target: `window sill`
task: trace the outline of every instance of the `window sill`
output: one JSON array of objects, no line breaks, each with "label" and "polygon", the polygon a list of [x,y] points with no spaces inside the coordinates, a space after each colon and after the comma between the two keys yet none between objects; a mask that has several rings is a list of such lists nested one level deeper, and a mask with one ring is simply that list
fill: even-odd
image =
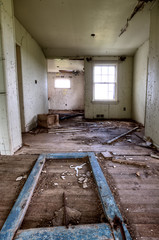
[{"label": "window sill", "polygon": [[119,104],[119,101],[117,100],[111,101],[113,100],[108,101],[104,101],[103,99],[103,101],[99,100],[92,100],[91,103],[94,104],[100,104],[111,105],[115,104],[113,105],[118,104]]}]

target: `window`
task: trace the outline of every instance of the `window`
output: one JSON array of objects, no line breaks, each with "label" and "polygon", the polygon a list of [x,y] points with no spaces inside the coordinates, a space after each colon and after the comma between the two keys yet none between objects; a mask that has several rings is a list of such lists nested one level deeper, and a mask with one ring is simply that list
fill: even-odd
[{"label": "window", "polygon": [[117,101],[117,64],[95,64],[93,68],[93,100],[96,101]]},{"label": "window", "polygon": [[55,81],[55,88],[64,88],[65,89],[70,88],[70,79],[66,79],[56,78]]}]

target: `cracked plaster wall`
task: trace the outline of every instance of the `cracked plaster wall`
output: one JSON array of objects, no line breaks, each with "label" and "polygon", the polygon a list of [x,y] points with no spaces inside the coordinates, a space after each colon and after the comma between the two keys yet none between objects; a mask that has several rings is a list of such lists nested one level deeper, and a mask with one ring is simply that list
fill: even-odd
[{"label": "cracked plaster wall", "polygon": [[3,155],[10,155],[14,153],[22,144],[21,135],[20,116],[19,109],[18,88],[17,84],[16,65],[15,49],[14,26],[13,5],[12,0],[7,1],[3,0],[0,3],[0,71],[0,129],[0,153]]},{"label": "cracked plaster wall", "polygon": [[155,145],[159,146],[159,1],[157,1],[157,2],[151,11],[150,34],[150,40],[149,61],[148,74],[147,95],[147,99],[146,116],[146,120],[145,135],[151,137]]},{"label": "cracked plaster wall", "polygon": [[134,58],[134,62],[133,81],[133,99],[132,103],[133,117],[134,120],[144,125],[145,123],[145,113],[146,99],[147,83],[148,63],[149,45],[149,41],[148,40],[140,46],[135,54]]},{"label": "cracked plaster wall", "polygon": [[45,57],[41,49],[37,43],[20,23],[15,17],[15,26],[16,42],[21,48],[21,53],[22,75],[22,84],[23,94],[24,116],[24,122],[23,131],[28,131],[36,126],[37,118],[37,114],[42,114],[48,112],[48,103],[47,80],[47,65]]},{"label": "cracked plaster wall", "polygon": [[[79,73],[77,76],[72,73],[67,73],[63,74],[57,73],[48,73],[48,88],[49,104],[49,108],[55,110],[84,110],[84,75],[83,73]],[[56,78],[59,78],[64,79],[60,77],[63,77],[67,79],[70,79],[70,83],[71,87],[70,89],[57,89],[54,87]]]}]

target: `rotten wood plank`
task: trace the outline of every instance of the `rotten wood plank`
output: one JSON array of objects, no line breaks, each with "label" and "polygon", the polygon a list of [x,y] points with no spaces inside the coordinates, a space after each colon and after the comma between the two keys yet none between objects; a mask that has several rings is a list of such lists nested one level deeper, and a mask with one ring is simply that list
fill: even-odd
[{"label": "rotten wood plank", "polygon": [[16,240],[21,240],[40,239],[55,239],[53,240],[66,239],[64,240],[72,239],[77,240],[75,239],[96,240],[104,239],[106,240],[113,239],[113,237],[111,233],[110,225],[103,223],[99,224],[97,224],[73,226],[67,229],[64,227],[44,228],[39,228],[20,231],[18,231],[18,233],[15,239]]},{"label": "rotten wood plank", "polygon": [[112,139],[107,141],[106,144],[111,144],[123,137],[137,130],[139,127],[136,127],[132,129],[116,137]]},{"label": "rotten wood plank", "polygon": [[144,163],[140,162],[130,161],[121,159],[117,159],[113,158],[112,161],[112,162],[122,164],[129,165],[133,166],[138,167],[148,168],[148,165]]}]

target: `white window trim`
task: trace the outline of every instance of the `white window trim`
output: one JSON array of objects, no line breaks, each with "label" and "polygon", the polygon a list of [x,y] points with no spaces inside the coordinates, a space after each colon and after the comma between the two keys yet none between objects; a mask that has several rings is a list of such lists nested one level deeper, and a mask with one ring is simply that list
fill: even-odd
[{"label": "white window trim", "polygon": [[[95,103],[118,103],[118,62],[116,61],[94,61],[92,65],[92,83],[93,87],[92,92],[92,102]],[[95,93],[95,89],[94,74],[94,67],[97,66],[101,66],[104,65],[102,66],[107,65],[113,66],[112,65],[116,66],[116,78],[115,87],[116,85],[115,90],[115,99],[113,100],[114,99],[108,100],[110,99],[104,100],[100,100],[94,99]],[[98,83],[105,84],[106,82],[105,83],[101,82]]]}]

